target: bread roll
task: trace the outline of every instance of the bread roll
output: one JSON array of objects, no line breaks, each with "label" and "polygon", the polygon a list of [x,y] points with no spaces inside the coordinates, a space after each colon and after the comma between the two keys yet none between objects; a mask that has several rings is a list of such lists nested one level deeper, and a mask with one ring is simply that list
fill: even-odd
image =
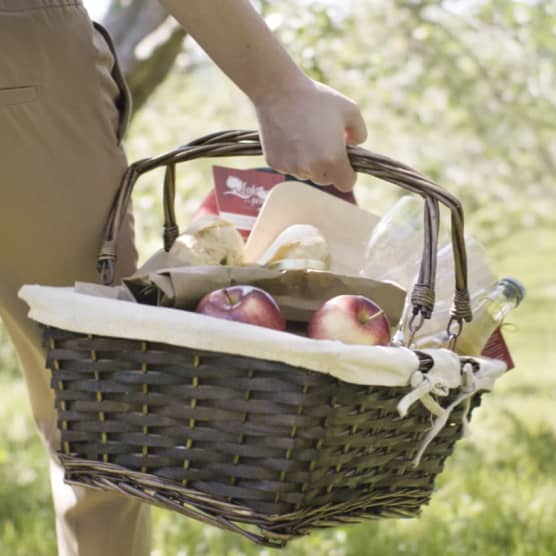
[{"label": "bread roll", "polygon": [[173,256],[179,259],[182,264],[199,266],[204,265],[240,265],[243,261],[244,240],[239,232],[232,223],[216,215],[208,215],[197,219],[176,239],[169,252]]}]

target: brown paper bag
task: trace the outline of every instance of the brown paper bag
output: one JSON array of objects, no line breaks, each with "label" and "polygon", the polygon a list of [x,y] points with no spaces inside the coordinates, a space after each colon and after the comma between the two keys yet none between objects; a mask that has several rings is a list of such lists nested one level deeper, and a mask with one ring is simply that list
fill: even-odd
[{"label": "brown paper bag", "polygon": [[404,290],[393,284],[375,281],[365,278],[324,271],[306,270],[275,270],[256,265],[242,266],[216,266],[195,266],[170,268],[148,273],[142,276],[135,276],[124,280],[124,285],[136,302],[190,310],[194,310],[200,299],[212,290],[237,284],[246,284],[261,288],[273,296],[283,312],[286,320],[306,322],[322,303],[334,296],[344,294],[354,294],[366,296],[376,302],[385,312],[392,324],[397,323],[400,317],[405,297]]}]

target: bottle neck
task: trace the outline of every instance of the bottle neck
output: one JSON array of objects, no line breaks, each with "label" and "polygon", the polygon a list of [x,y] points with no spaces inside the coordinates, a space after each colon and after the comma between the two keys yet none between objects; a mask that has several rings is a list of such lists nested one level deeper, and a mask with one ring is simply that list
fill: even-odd
[{"label": "bottle neck", "polygon": [[486,296],[473,315],[473,320],[465,325],[461,334],[456,343],[456,348],[459,353],[469,355],[479,355],[491,334],[500,326],[509,312],[516,307],[519,301],[517,297],[511,296],[511,291],[502,284],[498,282],[495,287]]},{"label": "bottle neck", "polygon": [[511,310],[512,311],[518,304],[519,300],[514,296],[508,295],[507,287],[506,289],[503,284],[498,283],[490,294],[486,298],[480,309],[481,312],[487,312],[494,322],[501,323]]}]

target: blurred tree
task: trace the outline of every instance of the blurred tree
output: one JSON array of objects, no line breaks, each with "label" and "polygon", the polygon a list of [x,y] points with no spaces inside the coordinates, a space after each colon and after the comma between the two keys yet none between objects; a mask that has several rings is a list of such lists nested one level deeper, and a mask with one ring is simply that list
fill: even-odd
[{"label": "blurred tree", "polygon": [[[518,227],[531,227],[542,221],[552,222],[556,206],[556,189],[553,184],[556,173],[556,34],[556,0],[532,1],[478,0],[252,0],[304,71],[352,96],[362,108],[370,131],[368,146],[412,164],[460,196],[473,223],[488,231],[489,238],[502,238]],[[114,36],[133,92],[136,112],[168,73],[181,49],[185,32],[166,17],[158,2],[113,0],[105,21]],[[174,85],[169,86],[165,103],[176,104],[178,95],[202,98],[204,132],[223,123],[221,115],[233,109],[229,95],[219,94],[223,81],[215,87],[207,86],[207,59],[197,56],[195,66],[189,61],[172,72]],[[244,127],[237,114],[232,113],[231,126]],[[189,110],[187,129],[194,127],[193,116]],[[158,110],[156,126],[165,125]],[[207,104],[207,87],[212,91]]]},{"label": "blurred tree", "polygon": [[182,51],[185,34],[185,30],[171,19],[160,3],[147,0],[112,0],[103,22],[110,32],[119,55],[119,60],[131,91],[136,112],[164,79],[172,67],[177,56]]}]

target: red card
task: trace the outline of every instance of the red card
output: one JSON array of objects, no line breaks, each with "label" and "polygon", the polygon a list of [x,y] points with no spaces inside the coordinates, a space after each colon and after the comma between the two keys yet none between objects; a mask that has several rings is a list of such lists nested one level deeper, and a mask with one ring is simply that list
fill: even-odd
[{"label": "red card", "polygon": [[285,181],[285,177],[277,173],[258,170],[246,170],[217,166],[213,166],[213,171],[218,211],[221,217],[233,223],[243,236],[247,237],[254,224],[260,209],[269,191],[277,184]]},{"label": "red card", "polygon": [[501,360],[505,362],[507,366],[507,370],[511,370],[515,366],[508,347],[503,336],[500,328],[498,328],[491,335],[481,353],[483,356]]}]

